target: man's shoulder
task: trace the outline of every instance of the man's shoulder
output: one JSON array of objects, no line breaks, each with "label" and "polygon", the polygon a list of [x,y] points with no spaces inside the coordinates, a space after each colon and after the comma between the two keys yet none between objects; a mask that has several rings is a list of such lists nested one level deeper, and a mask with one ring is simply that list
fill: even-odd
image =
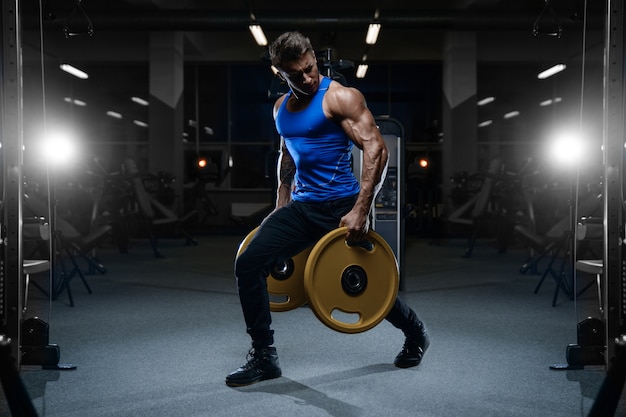
[{"label": "man's shoulder", "polygon": [[273,112],[275,118],[281,105],[286,98],[287,94],[283,94],[276,100],[273,107]]},{"label": "man's shoulder", "polygon": [[338,98],[342,98],[347,99],[359,98],[362,94],[358,89],[354,87],[346,86],[337,81],[332,80],[328,87],[328,91],[327,94],[331,94],[333,96],[338,96]]},{"label": "man's shoulder", "polygon": [[331,112],[336,112],[355,105],[363,100],[363,95],[359,90],[353,87],[345,86],[336,81],[332,81],[329,86],[325,99],[325,103]]},{"label": "man's shoulder", "polygon": [[284,94],[283,94],[279,97],[276,100],[274,106],[275,104],[275,108],[276,107],[280,106],[282,102],[286,99],[287,95],[286,93]]}]

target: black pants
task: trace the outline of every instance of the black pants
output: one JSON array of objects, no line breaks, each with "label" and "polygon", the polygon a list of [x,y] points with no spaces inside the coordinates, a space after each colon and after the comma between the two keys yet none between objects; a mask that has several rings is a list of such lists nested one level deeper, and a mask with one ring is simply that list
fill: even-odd
[{"label": "black pants", "polygon": [[[264,220],[254,237],[235,262],[235,272],[240,300],[248,333],[251,337],[253,346],[259,348],[272,345],[274,341],[266,280],[271,268],[276,264],[292,257],[315,243],[325,235],[338,227],[341,217],[351,210],[356,200],[357,196],[319,203],[292,202]],[[414,330],[419,322],[414,311],[398,297],[392,309],[386,318],[391,324],[400,329],[407,335]]]}]

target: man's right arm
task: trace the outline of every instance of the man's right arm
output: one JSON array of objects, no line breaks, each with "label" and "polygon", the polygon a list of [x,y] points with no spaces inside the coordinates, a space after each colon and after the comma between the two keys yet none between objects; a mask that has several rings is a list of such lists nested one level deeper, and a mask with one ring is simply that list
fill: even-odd
[{"label": "man's right arm", "polygon": [[[292,157],[287,149],[283,138],[281,136],[280,143],[280,150],[277,165],[277,179],[278,183],[276,201],[276,206],[274,210],[278,210],[288,204],[291,200],[291,195],[295,173],[295,164]],[[277,99],[274,105],[273,112],[274,119],[276,119],[279,109],[286,96],[284,95]]]},{"label": "man's right arm", "polygon": [[281,139],[281,148],[278,160],[278,176],[277,174],[278,182],[276,205],[276,209],[283,207],[291,201],[291,195],[295,171],[295,164],[291,156],[284,143],[284,139]]}]

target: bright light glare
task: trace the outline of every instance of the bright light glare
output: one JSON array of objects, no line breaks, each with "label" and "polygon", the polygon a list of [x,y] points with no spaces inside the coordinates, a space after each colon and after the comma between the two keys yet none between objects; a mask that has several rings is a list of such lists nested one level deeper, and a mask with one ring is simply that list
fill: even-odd
[{"label": "bright light glare", "polygon": [[576,132],[562,132],[555,135],[550,145],[550,153],[555,161],[563,165],[573,165],[581,161],[585,150],[584,142],[580,134]]},{"label": "bright light glare", "polygon": [[77,155],[77,146],[75,140],[70,134],[62,132],[56,132],[48,135],[44,140],[42,150],[44,159],[52,165],[61,166],[74,160]]}]

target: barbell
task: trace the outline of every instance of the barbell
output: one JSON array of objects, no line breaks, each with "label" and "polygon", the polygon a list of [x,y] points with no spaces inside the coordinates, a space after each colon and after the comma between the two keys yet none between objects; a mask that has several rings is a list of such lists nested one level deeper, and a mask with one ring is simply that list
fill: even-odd
[{"label": "barbell", "polygon": [[[347,227],[340,227],[323,236],[315,245],[306,249],[291,259],[281,262],[274,266],[267,280],[268,293],[286,296],[287,300],[284,304],[270,301],[270,310],[275,311],[286,311],[308,303],[316,317],[329,328],[344,333],[357,333],[366,331],[372,328],[385,318],[393,306],[398,292],[399,284],[398,265],[394,254],[388,243],[378,234],[371,229],[361,242],[346,242]],[[254,229],[242,242],[237,253],[237,257],[249,243],[257,229]],[[275,277],[275,271],[281,272]]]}]

